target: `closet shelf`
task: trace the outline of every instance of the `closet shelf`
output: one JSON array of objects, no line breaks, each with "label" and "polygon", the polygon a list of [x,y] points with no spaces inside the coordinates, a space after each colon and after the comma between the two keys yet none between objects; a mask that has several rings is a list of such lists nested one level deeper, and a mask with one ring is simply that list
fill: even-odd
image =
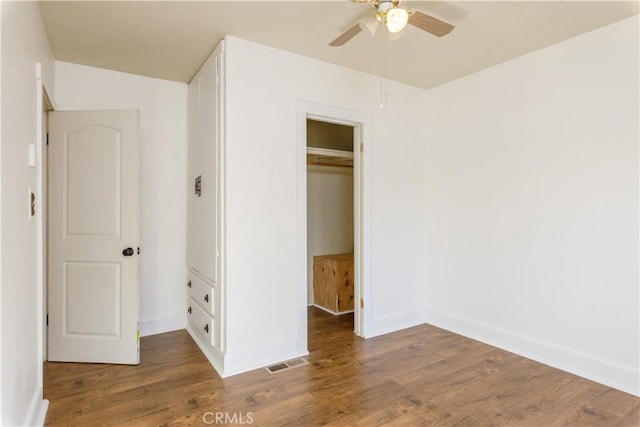
[{"label": "closet shelf", "polygon": [[342,167],[353,168],[353,152],[320,148],[314,147],[307,147],[307,165],[321,166]]}]

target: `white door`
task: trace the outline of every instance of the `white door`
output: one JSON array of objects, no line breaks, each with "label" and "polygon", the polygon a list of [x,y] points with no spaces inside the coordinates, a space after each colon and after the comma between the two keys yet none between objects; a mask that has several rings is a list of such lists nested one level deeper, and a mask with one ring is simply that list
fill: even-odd
[{"label": "white door", "polygon": [[139,364],[139,224],[138,111],[86,111],[81,112],[52,112],[49,116],[49,225],[48,360],[53,361]]}]

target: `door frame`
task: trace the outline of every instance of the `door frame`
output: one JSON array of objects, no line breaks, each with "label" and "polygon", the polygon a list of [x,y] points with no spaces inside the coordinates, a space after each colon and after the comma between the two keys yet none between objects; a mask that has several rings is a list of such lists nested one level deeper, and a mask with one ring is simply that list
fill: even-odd
[{"label": "door frame", "polygon": [[44,368],[43,364],[47,359],[47,252],[48,215],[47,204],[48,197],[47,170],[48,157],[47,146],[47,112],[55,110],[55,106],[46,89],[42,76],[42,65],[36,62],[35,79],[36,108],[34,112],[36,119],[35,137],[36,171],[35,199],[36,205],[36,260],[37,268],[36,277],[37,281],[36,302],[38,307],[37,314],[37,359],[38,363],[37,374],[37,379],[43,405],[40,412],[43,422],[49,401],[43,398],[44,378]]},{"label": "door frame", "polygon": [[371,184],[371,135],[373,116],[369,114],[306,101],[296,101],[297,189],[297,271],[298,293],[298,350],[306,351],[308,334],[307,325],[308,298],[307,243],[307,164],[306,160],[307,138],[307,119],[354,127],[354,272],[354,333],[366,339],[371,317],[370,297],[371,293]]},{"label": "door frame", "polygon": [[53,103],[43,85],[41,85],[41,91],[37,97],[41,99],[38,109],[40,112],[40,120],[37,124],[38,136],[36,151],[37,161],[37,175],[36,204],[39,216],[37,225],[38,229],[38,284],[39,288],[42,293],[41,301],[42,313],[40,339],[42,343],[42,349],[39,360],[47,361],[47,316],[48,312],[47,293],[48,282],[47,269],[48,225],[48,154],[47,147],[48,143],[47,139],[48,133],[48,112],[55,110]]}]

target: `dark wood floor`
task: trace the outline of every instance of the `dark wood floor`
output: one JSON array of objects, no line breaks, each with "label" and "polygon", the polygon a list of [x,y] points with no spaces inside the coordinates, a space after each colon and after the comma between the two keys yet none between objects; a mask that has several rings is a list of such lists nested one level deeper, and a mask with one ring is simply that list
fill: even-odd
[{"label": "dark wood floor", "polygon": [[45,363],[44,394],[50,401],[46,424],[66,426],[115,425],[119,426],[186,425],[220,425],[226,415],[228,423],[262,426],[366,426],[387,425],[410,426],[640,426],[640,399],[633,396],[428,325],[424,325],[365,341],[352,335],[352,315],[334,317],[317,309],[309,308],[309,365],[270,375],[263,369],[221,380],[184,330],[143,338],[141,342],[142,361],[139,366]]}]

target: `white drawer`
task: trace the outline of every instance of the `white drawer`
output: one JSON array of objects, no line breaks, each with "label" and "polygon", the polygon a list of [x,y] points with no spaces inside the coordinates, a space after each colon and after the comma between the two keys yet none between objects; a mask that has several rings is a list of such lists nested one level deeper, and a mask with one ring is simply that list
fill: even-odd
[{"label": "white drawer", "polygon": [[213,346],[214,344],[214,319],[207,313],[190,297],[188,300],[188,310],[187,308],[188,318],[193,330],[197,333],[209,344]]},{"label": "white drawer", "polygon": [[196,302],[207,312],[211,315],[215,315],[214,306],[214,290],[212,287],[197,276],[189,272],[187,285],[188,287],[188,295]]}]

